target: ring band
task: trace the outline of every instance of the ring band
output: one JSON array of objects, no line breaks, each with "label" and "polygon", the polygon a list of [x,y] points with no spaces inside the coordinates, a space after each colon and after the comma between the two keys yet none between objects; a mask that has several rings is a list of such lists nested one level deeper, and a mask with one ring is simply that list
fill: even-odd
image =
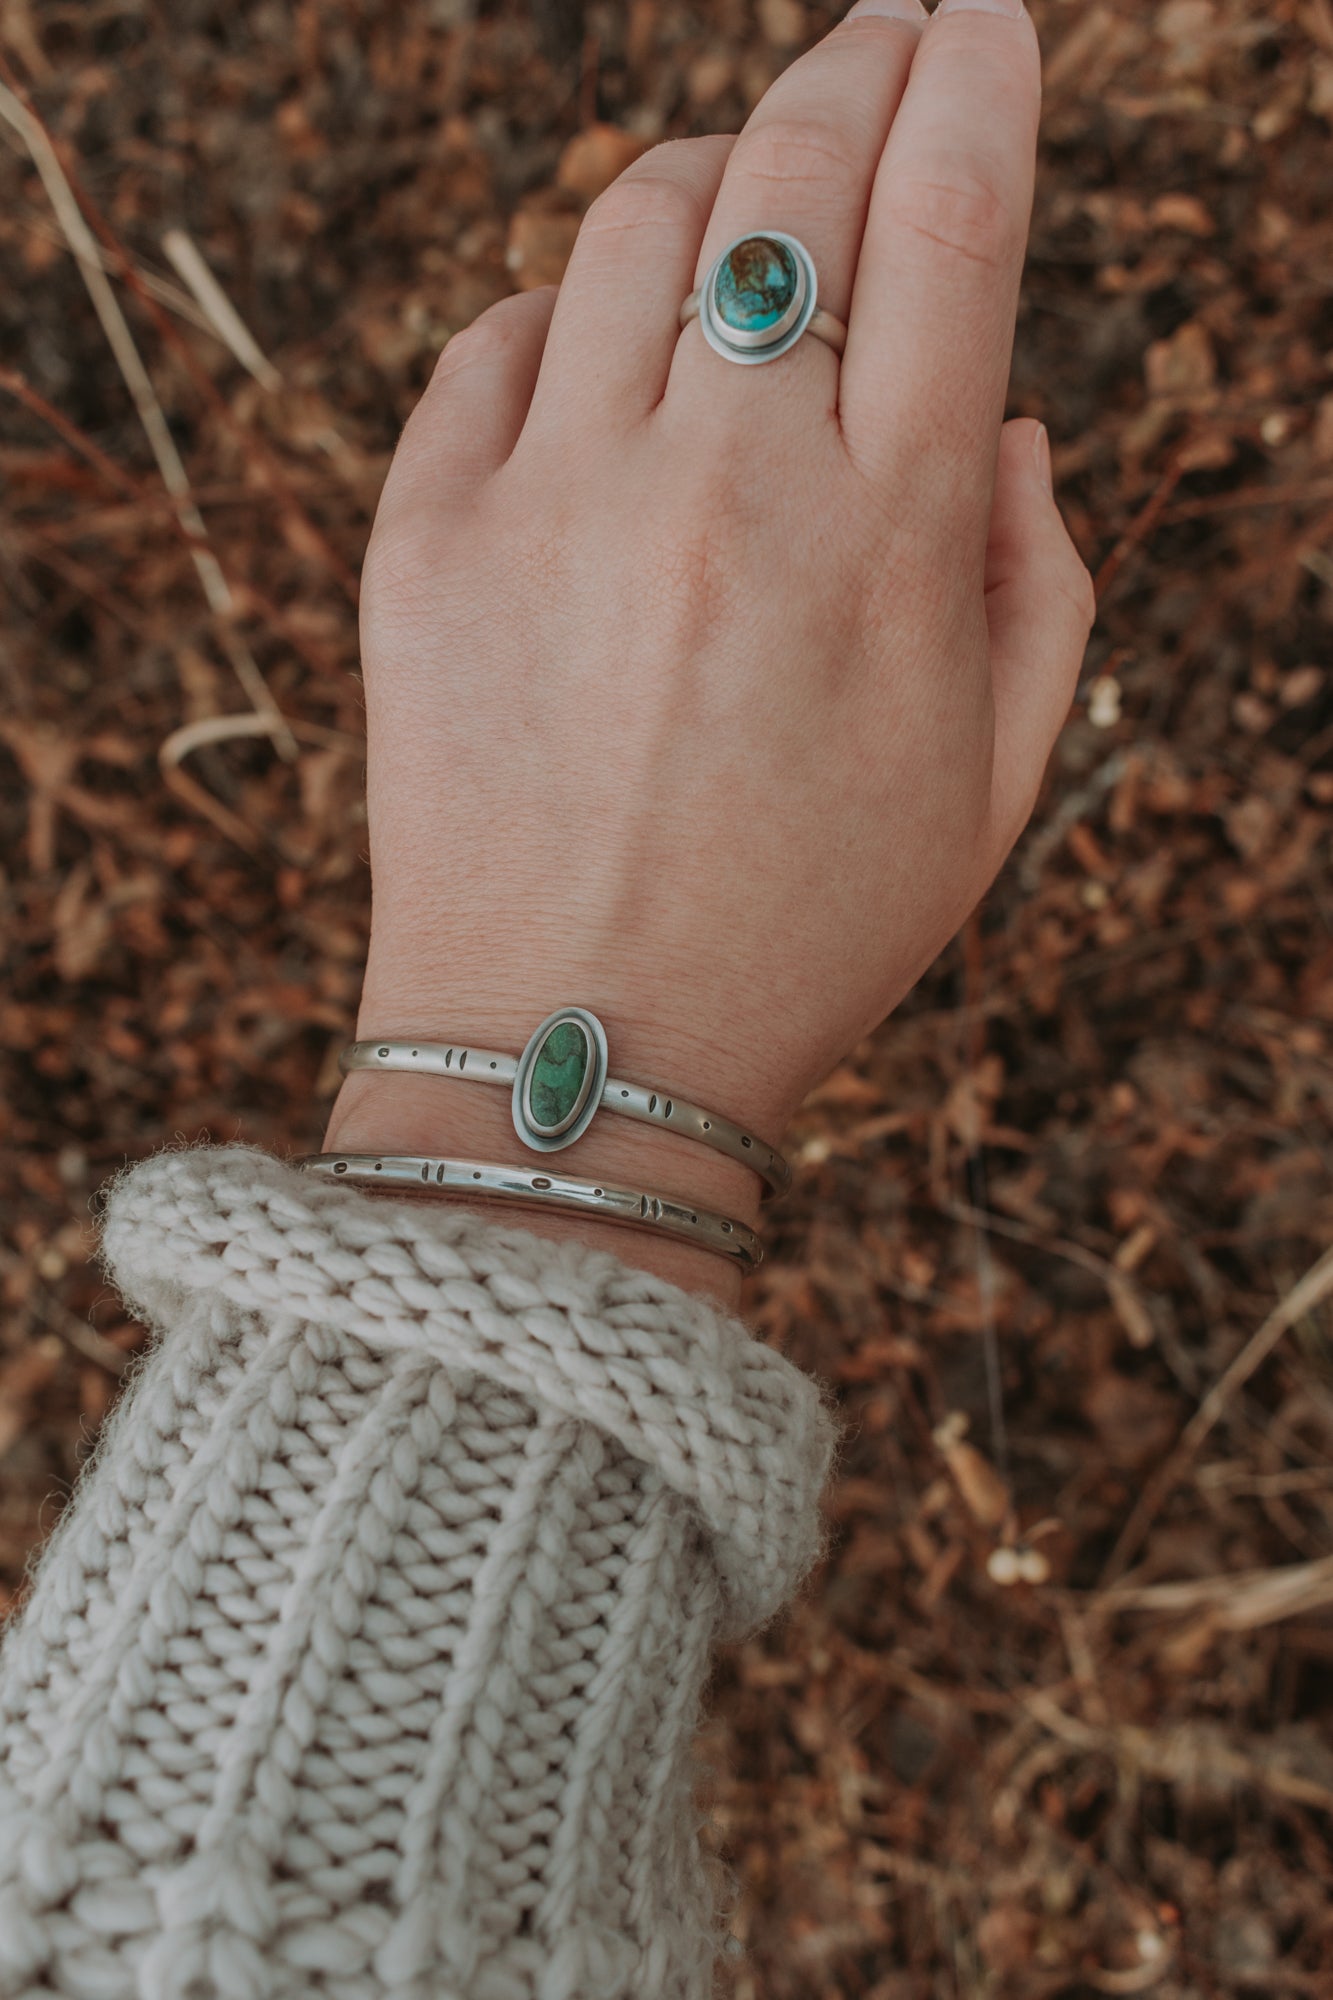
[{"label": "ring band", "polygon": [[[534,1151],[549,1152],[563,1149],[582,1136],[598,1112],[613,1113],[670,1130],[705,1145],[758,1172],[770,1196],[784,1196],[791,1188],[792,1172],[785,1158],[761,1139],[731,1121],[668,1092],[608,1076],[606,1036],[600,1020],[586,1009],[571,1006],[557,1010],[537,1027],[519,1058],[496,1051],[453,1044],[384,1039],[361,1041],[344,1049],[338,1061],[342,1073],[381,1071],[463,1079],[508,1087],[512,1091],[515,1129],[523,1143]],[[579,1087],[570,1102],[554,1105],[560,1116],[543,1123],[534,1112],[532,1084],[542,1083],[541,1065],[547,1048],[569,1075],[572,1057]],[[564,1035],[569,1051],[561,1051],[560,1036],[565,1029],[577,1030],[577,1036]]]},{"label": "ring band", "polygon": [[816,270],[811,256],[799,240],[783,231],[747,234],[727,246],[711,266],[702,286],[683,303],[679,320],[682,330],[698,317],[706,341],[723,357],[747,366],[778,359],[809,332],[841,356],[847,340],[847,325],[818,305]]},{"label": "ring band", "polygon": [[373,1188],[427,1189],[495,1196],[518,1205],[579,1211],[613,1223],[653,1230],[719,1254],[740,1264],[745,1271],[757,1269],[765,1257],[761,1239],[747,1225],[668,1197],[500,1165],[433,1157],[334,1154],[309,1156],[295,1161],[299,1168],[318,1177]]}]

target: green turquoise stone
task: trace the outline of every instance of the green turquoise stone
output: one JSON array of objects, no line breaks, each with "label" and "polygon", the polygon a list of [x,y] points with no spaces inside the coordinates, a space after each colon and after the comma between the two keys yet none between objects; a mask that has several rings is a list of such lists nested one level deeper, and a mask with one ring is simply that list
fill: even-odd
[{"label": "green turquoise stone", "polygon": [[549,1131],[561,1125],[572,1112],[582,1088],[590,1057],[589,1044],[581,1028],[575,1021],[556,1024],[537,1053],[530,1072],[528,1096],[533,1122],[539,1130]]},{"label": "green turquoise stone", "polygon": [[757,236],[745,239],[728,254],[718,270],[714,288],[714,303],[717,316],[726,326],[743,333],[757,333],[776,324],[787,313],[798,291],[799,271],[795,257],[787,246],[769,237]]}]

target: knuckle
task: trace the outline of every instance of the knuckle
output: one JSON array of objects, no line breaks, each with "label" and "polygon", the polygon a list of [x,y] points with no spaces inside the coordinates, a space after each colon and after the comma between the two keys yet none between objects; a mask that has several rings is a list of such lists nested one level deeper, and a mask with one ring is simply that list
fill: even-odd
[{"label": "knuckle", "polygon": [[604,238],[617,239],[627,231],[642,228],[677,236],[698,231],[701,219],[700,198],[688,183],[659,168],[649,167],[623,175],[593,201],[580,228],[580,243],[586,248]]},{"label": "knuckle", "polygon": [[479,364],[489,363],[503,356],[521,337],[520,319],[525,318],[529,300],[538,295],[529,293],[499,301],[488,308],[476,319],[450,337],[436,361],[427,393],[431,394],[448,385],[454,377]]},{"label": "knuckle", "polygon": [[781,116],[756,125],[739,139],[733,155],[734,170],[747,179],[789,187],[794,183],[834,190],[844,199],[847,188],[855,185],[860,174],[853,150],[831,125],[816,119]]},{"label": "knuckle", "polygon": [[431,580],[438,570],[439,536],[435,521],[410,514],[401,519],[392,513],[378,522],[368,547],[362,570],[360,612],[363,646],[369,651],[377,650],[382,643],[390,645],[402,625],[411,624],[419,609],[429,599]]},{"label": "knuckle", "polygon": [[984,171],[958,166],[946,174],[918,176],[901,182],[892,196],[895,223],[955,257],[994,272],[1002,268],[1017,254],[1021,242],[1018,223],[998,188]]}]

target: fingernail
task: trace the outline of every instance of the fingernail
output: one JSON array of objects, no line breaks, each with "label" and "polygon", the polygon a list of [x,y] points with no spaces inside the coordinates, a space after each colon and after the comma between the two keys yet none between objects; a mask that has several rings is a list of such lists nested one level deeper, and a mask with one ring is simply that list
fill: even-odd
[{"label": "fingernail", "polygon": [[1049,435],[1045,424],[1039,424],[1034,439],[1034,454],[1038,476],[1046,492],[1053,497],[1053,468]]},{"label": "fingernail", "polygon": [[849,10],[846,19],[875,16],[886,17],[918,23],[928,19],[927,11],[920,0],[855,0],[855,4]]},{"label": "fingernail", "polygon": [[940,0],[935,13],[941,15],[965,11],[972,11],[997,14],[1016,19],[1022,16],[1026,11],[1024,0]]}]

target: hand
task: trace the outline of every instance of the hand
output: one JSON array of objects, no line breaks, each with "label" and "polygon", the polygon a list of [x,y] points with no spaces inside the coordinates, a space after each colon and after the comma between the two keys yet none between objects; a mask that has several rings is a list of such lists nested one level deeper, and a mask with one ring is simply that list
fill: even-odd
[{"label": "hand", "polygon": [[[1037,42],[1028,16],[949,0],[926,26],[879,8],[858,11],[775,83],[740,137],[664,144],[634,164],[588,213],[561,288],[507,299],[450,342],[392,464],[365,565],[363,615],[374,921],[359,1033],[448,1038],[519,1052],[538,1021],[564,1002],[590,1006],[607,1025],[614,1073],[674,1090],[778,1143],[804,1095],[899,1002],[990,884],[1028,817],[1074,689],[1093,611],[1090,581],[1052,500],[1045,432],[1031,422],[1002,423],[1032,189],[1040,90]],[[681,302],[732,238],[768,226],[794,233],[815,257],[822,303],[850,324],[844,360],[810,336],[770,366],[737,368],[677,323]],[[341,1093],[326,1144],[347,1150],[452,1151],[501,1161],[521,1156],[503,1092],[357,1076]],[[694,1199],[754,1222],[760,1185],[748,1171],[674,1135],[603,1117],[558,1166]],[[735,1304],[740,1278],[710,1253],[579,1219],[493,1208],[495,1220],[604,1243],[624,1259]]]}]

